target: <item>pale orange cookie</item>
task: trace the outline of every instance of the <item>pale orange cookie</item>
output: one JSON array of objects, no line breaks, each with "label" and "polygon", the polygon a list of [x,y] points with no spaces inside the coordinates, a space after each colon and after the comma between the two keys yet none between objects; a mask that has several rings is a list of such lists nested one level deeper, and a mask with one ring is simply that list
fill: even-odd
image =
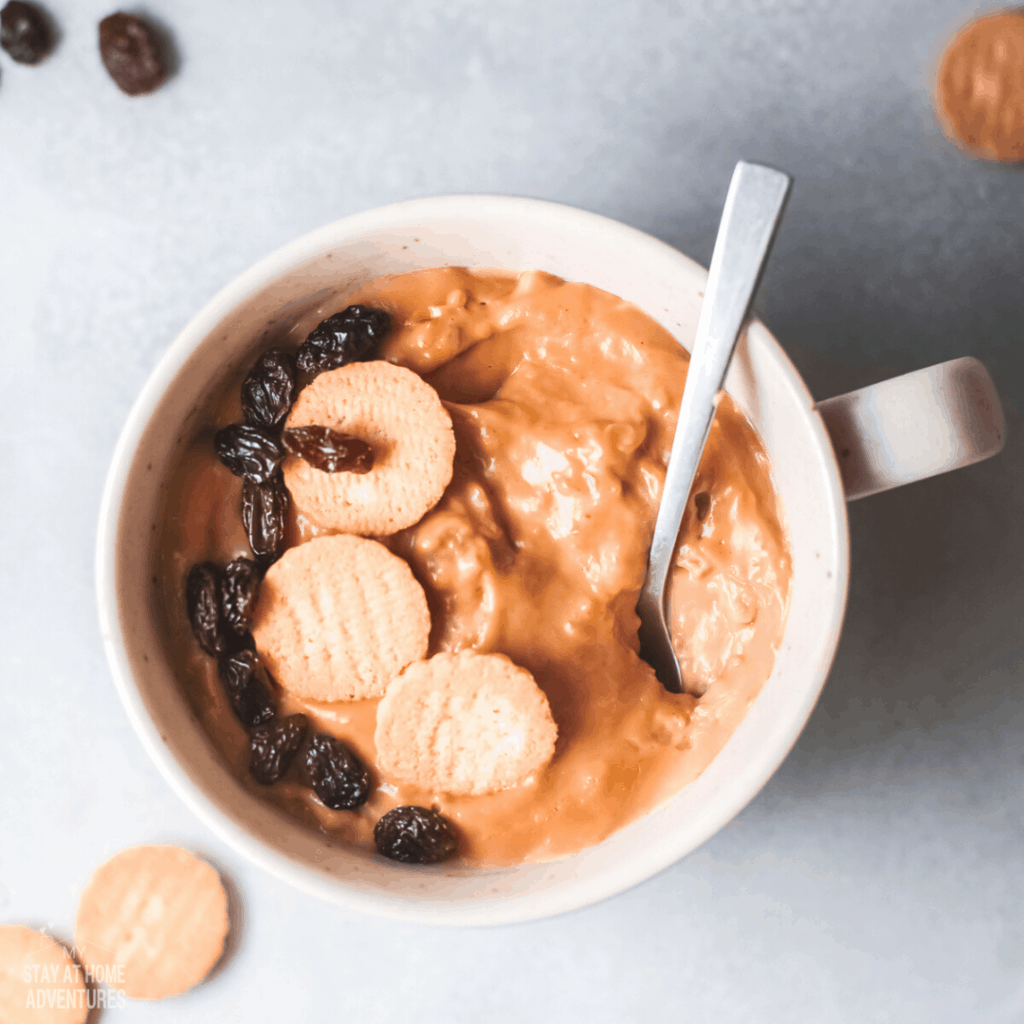
[{"label": "pale orange cookie", "polygon": [[215,870],[188,851],[172,845],[135,846],[121,851],[96,870],[82,893],[76,916],[75,946],[85,965],[98,976],[115,978],[109,984],[131,998],[157,1000],[183,992],[202,980],[221,956],[229,925],[226,893]]},{"label": "pale orange cookie", "polygon": [[948,134],[974,154],[988,159],[1011,162],[1024,161],[1024,11],[1011,9],[987,14],[971,22],[956,35],[943,56],[937,78],[937,105],[941,123]]},{"label": "pale orange cookie", "polygon": [[326,701],[357,700],[381,695],[389,682],[409,663],[426,656],[431,624],[425,593],[405,562],[376,541],[345,534],[319,537],[290,549],[268,569],[261,586],[252,630],[259,655],[278,684],[304,698]]},{"label": "pale orange cookie", "polygon": [[375,451],[374,467],[367,473],[322,472],[296,456],[288,456],[283,465],[284,479],[297,511],[318,526],[347,533],[387,536],[416,523],[439,500],[452,477],[455,441],[450,418],[436,392],[413,371],[382,361],[352,364],[321,374],[299,394],[285,425],[287,429],[318,424],[369,442]]},{"label": "pale orange cookie", "polygon": [[64,949],[47,935],[24,926],[0,926],[0,1020],[6,1024],[84,1024],[89,1011],[84,971]]},{"label": "pale orange cookie", "polygon": [[409,782],[429,791],[453,794],[485,794],[523,783],[547,764],[553,754],[557,732],[546,697],[529,672],[502,655],[464,651],[457,654],[440,653],[427,661],[414,663],[390,684],[378,707],[375,737],[379,766],[387,777]]}]

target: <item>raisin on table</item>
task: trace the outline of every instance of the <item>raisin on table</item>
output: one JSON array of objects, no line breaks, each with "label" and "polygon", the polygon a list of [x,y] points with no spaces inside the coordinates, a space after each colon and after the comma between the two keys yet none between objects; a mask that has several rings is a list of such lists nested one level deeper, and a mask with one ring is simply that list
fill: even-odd
[{"label": "raisin on table", "polygon": [[277,427],[285,420],[294,400],[296,375],[295,362],[290,354],[280,349],[271,349],[261,356],[244,380],[241,388],[243,409],[246,422],[254,426]]},{"label": "raisin on table", "polygon": [[224,625],[241,643],[251,630],[253,615],[262,577],[262,573],[256,562],[246,558],[238,558],[229,563],[225,568],[221,584],[221,614]]},{"label": "raisin on table", "polygon": [[446,818],[434,810],[414,805],[407,805],[392,809],[379,820],[374,829],[374,840],[377,850],[384,856],[403,863],[420,864],[432,864],[448,859],[457,852],[457,837],[453,826]]},{"label": "raisin on table", "polygon": [[273,784],[285,774],[303,741],[308,729],[308,718],[302,714],[295,714],[257,727],[251,732],[249,772],[257,782],[266,785]]},{"label": "raisin on table", "polygon": [[236,716],[245,727],[250,729],[269,723],[276,714],[276,700],[269,687],[262,682],[257,674],[257,657],[252,650],[244,650],[218,661],[218,671],[223,686]]},{"label": "raisin on table", "polygon": [[290,497],[279,474],[266,484],[253,484],[247,481],[243,484],[241,509],[243,524],[254,556],[261,565],[265,566],[277,560],[285,550],[286,513]]},{"label": "raisin on table", "polygon": [[206,562],[193,566],[188,575],[186,583],[186,601],[189,620],[194,634],[201,647],[209,654],[216,657],[229,653],[234,645],[226,634],[222,617],[221,587],[222,583],[221,572],[214,563]]},{"label": "raisin on table", "polygon": [[244,424],[234,424],[217,431],[214,437],[214,448],[222,463],[234,474],[256,484],[266,483],[273,477],[284,457],[284,451],[274,434],[268,428]]},{"label": "raisin on table", "polygon": [[49,21],[42,11],[34,5],[17,0],[11,0],[0,11],[0,45],[17,63],[34,64],[42,60],[51,50],[53,41]]},{"label": "raisin on table", "polygon": [[158,38],[151,27],[138,17],[127,13],[119,12],[102,19],[99,25],[99,49],[104,66],[120,90],[131,97],[152,92],[162,84],[168,75],[168,70]]},{"label": "raisin on table", "polygon": [[391,327],[391,317],[385,310],[361,305],[352,305],[321,322],[309,335],[298,351],[297,362],[299,369],[308,374],[314,374],[338,368],[352,362],[365,360],[371,358]]},{"label": "raisin on table", "polygon": [[374,462],[374,450],[370,444],[354,436],[339,432],[327,427],[314,425],[287,429],[282,434],[283,447],[291,454],[298,456],[318,470],[329,473],[346,472],[365,474],[372,469]]},{"label": "raisin on table", "polygon": [[365,803],[370,794],[370,780],[368,772],[357,756],[344,742],[329,734],[320,733],[313,736],[306,750],[305,759],[306,774],[315,793],[326,806],[332,809],[353,809]]}]

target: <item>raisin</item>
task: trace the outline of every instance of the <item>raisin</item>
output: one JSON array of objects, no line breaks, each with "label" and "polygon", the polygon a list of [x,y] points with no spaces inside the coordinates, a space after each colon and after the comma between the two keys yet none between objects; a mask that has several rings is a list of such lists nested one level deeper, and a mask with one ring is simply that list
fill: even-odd
[{"label": "raisin", "polygon": [[282,423],[289,412],[295,396],[295,363],[291,354],[279,349],[271,349],[261,356],[244,380],[241,388],[243,408],[246,422],[255,426],[275,427]]},{"label": "raisin", "polygon": [[219,660],[218,667],[220,679],[236,716],[243,725],[251,729],[271,721],[276,713],[276,701],[272,692],[260,679],[256,673],[257,665],[257,656],[252,650],[243,650]]},{"label": "raisin", "polygon": [[307,426],[284,430],[282,437],[283,446],[288,452],[301,458],[315,468],[327,473],[346,472],[365,474],[372,469],[375,457],[373,448],[366,442],[354,436],[335,431],[325,426]]},{"label": "raisin", "polygon": [[319,733],[310,740],[305,756],[306,774],[315,793],[326,806],[332,809],[353,809],[365,803],[370,793],[370,779],[365,767],[356,755],[344,742],[329,734]]},{"label": "raisin", "polygon": [[296,714],[255,727],[251,734],[249,771],[253,778],[261,784],[269,785],[279,780],[286,772],[302,743],[308,729],[308,718],[302,714]]},{"label": "raisin", "polygon": [[377,823],[374,829],[374,840],[377,850],[388,858],[405,863],[430,864],[442,861],[454,855],[457,850],[457,837],[453,826],[447,819],[434,810],[417,806],[407,805],[395,808],[384,815]]},{"label": "raisin", "polygon": [[243,484],[241,513],[244,527],[255,558],[264,567],[277,560],[285,550],[286,512],[290,498],[279,473],[266,484],[253,484],[248,481]]},{"label": "raisin", "polygon": [[101,20],[99,24],[99,49],[104,66],[119,89],[128,95],[134,96],[152,92],[162,84],[168,75],[168,70],[158,38],[151,27],[139,17],[119,11]]},{"label": "raisin", "polygon": [[225,568],[221,584],[221,612],[223,625],[241,641],[250,633],[253,614],[262,576],[259,566],[252,559],[240,558],[229,563]]},{"label": "raisin", "polygon": [[41,10],[33,5],[19,0],[10,0],[0,12],[0,45],[17,63],[34,64],[42,60],[49,52],[52,46],[52,34],[48,20]]},{"label": "raisin", "polygon": [[266,428],[247,424],[235,424],[217,431],[214,437],[214,447],[223,464],[234,474],[256,484],[265,483],[276,473],[285,453],[274,434]]},{"label": "raisin", "polygon": [[190,571],[186,583],[186,600],[189,619],[194,634],[201,647],[210,655],[218,657],[229,653],[235,646],[225,632],[221,612],[221,572],[212,562],[196,564]]},{"label": "raisin", "polygon": [[376,348],[388,332],[391,325],[391,317],[385,310],[361,305],[352,305],[321,322],[309,335],[298,351],[297,360],[299,369],[308,374],[315,374],[340,367],[349,363],[371,358]]}]

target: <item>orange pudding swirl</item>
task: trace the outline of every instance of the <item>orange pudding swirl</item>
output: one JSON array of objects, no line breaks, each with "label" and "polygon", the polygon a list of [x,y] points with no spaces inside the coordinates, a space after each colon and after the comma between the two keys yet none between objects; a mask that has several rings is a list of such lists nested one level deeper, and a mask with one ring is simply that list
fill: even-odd
[{"label": "orange pudding swirl", "polygon": [[[320,704],[281,693],[281,714],[305,712],[316,730],[332,733],[351,745],[371,770],[375,792],[358,811],[329,811],[303,783],[297,761],[282,782],[264,788],[247,777],[248,739],[222,693],[215,666],[191,637],[183,599],[185,575],[195,562],[249,555],[238,511],[242,484],[219,463],[209,443],[213,430],[241,418],[236,380],[169,480],[160,554],[170,649],[183,685],[214,743],[245,786],[340,840],[372,849],[372,827],[384,812],[403,803],[436,807],[459,827],[462,856],[488,865],[563,857],[595,843],[660,804],[700,774],[722,748],[769,677],[786,621],[792,572],[787,540],[766,454],[751,426],[727,395],[720,403],[683,524],[670,586],[670,617],[684,675],[706,690],[701,698],[666,693],[638,654],[636,606],[685,378],[687,355],[671,335],[634,306],[595,288],[534,271],[517,275],[445,268],[387,277],[310,313],[279,344],[297,346],[317,323],[351,301],[384,306],[397,325],[378,356],[416,371],[438,391],[452,417],[457,443],[453,478],[439,503],[418,524],[385,540],[389,547],[408,561],[428,596],[433,623],[429,653],[466,649],[502,653],[530,671],[547,696],[559,731],[555,756],[535,779],[495,794],[459,797],[424,791],[380,777],[373,740],[377,700]],[[290,541],[298,543],[323,531],[293,514]]]}]

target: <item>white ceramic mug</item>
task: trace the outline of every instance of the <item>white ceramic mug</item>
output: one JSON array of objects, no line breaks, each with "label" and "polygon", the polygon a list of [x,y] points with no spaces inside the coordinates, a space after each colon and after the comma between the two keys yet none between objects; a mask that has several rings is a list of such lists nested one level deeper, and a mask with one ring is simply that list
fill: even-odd
[{"label": "white ceramic mug", "polygon": [[261,340],[335,293],[339,300],[380,275],[446,265],[540,270],[594,285],[632,301],[687,345],[695,332],[707,272],[674,249],[630,227],[574,208],[525,199],[471,196],[410,201],[350,217],[307,235],[270,256],[223,290],[185,328],[148,379],[118,442],[103,497],[98,536],[97,590],[103,640],[115,681],[133,726],[170,785],[215,832],[252,861],[312,894],[377,914],[442,924],[490,924],[525,920],[571,910],[619,892],[658,872],[712,836],[757,793],[790,750],[818,698],[834,656],[844,615],[848,580],[847,500],[995,455],[1003,443],[1003,419],[991,379],[976,360],[959,360],[816,404],[783,350],[760,323],[752,322],[734,357],[726,388],[753,424],[769,453],[792,542],[793,590],[788,622],[773,673],[736,733],[704,774],[663,806],[595,846],[566,859],[491,870],[462,866],[406,867],[344,846],[294,821],[244,789],[223,764],[189,705],[167,659],[155,598],[155,526],[160,520],[163,481],[228,372],[246,364]]}]

